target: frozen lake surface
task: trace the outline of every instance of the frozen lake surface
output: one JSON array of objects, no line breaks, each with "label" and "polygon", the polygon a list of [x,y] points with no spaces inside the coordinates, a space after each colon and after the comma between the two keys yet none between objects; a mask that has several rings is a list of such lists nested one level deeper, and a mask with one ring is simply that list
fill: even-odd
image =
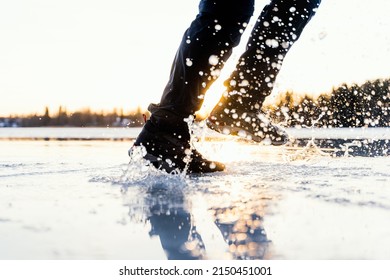
[{"label": "frozen lake surface", "polygon": [[[200,176],[180,174],[169,175],[144,165],[141,158],[130,162],[126,153],[139,129],[0,129],[0,207],[0,259],[262,259],[390,259],[390,158],[386,156],[367,157],[351,156],[348,152],[337,157],[312,145],[301,148],[291,146],[273,147],[248,143],[205,133],[208,140],[195,143],[196,147],[208,157],[226,163],[226,172]],[[389,129],[373,130],[315,130],[289,131],[299,138],[328,138],[357,139],[356,133],[364,139],[389,139]],[[58,139],[53,141],[38,141],[30,139]]]}]

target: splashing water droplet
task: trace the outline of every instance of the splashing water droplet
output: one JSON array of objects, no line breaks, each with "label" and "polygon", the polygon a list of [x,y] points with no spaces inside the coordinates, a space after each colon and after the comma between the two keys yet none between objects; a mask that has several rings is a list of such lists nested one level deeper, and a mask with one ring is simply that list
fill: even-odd
[{"label": "splashing water droplet", "polygon": [[186,65],[189,67],[191,67],[193,64],[192,60],[190,58],[186,58]]},{"label": "splashing water droplet", "polygon": [[214,55],[211,55],[209,58],[209,64],[214,66],[218,64],[219,63],[219,59],[218,56]]},{"label": "splashing water droplet", "polygon": [[279,42],[277,40],[273,39],[267,39],[266,42],[265,42],[268,47],[277,48],[279,46]]}]

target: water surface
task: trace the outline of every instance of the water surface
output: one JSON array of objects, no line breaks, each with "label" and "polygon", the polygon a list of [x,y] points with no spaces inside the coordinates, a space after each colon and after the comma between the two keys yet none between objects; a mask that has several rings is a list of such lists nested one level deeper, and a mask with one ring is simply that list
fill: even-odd
[{"label": "water surface", "polygon": [[[127,149],[132,145],[132,140],[116,141],[60,141],[4,140],[0,142],[0,259],[376,259],[390,259],[390,162],[388,156],[374,157],[333,156],[314,147],[300,148],[256,145],[228,138],[202,141],[195,144],[200,151],[210,158],[226,162],[226,172],[200,176],[180,174],[167,174],[144,165],[140,157],[129,164]],[[90,130],[89,135],[102,133]]]}]

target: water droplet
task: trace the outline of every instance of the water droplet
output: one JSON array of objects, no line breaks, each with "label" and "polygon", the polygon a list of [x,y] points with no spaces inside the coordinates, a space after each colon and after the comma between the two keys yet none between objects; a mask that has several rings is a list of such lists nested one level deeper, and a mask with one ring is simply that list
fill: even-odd
[{"label": "water droplet", "polygon": [[219,60],[218,56],[214,55],[211,55],[209,58],[209,64],[214,66],[218,64]]},{"label": "water droplet", "polygon": [[265,42],[268,47],[277,48],[279,46],[279,42],[277,40],[273,39],[267,39],[266,42]]},{"label": "water droplet", "polygon": [[186,58],[186,64],[189,68],[190,67],[194,64],[193,63],[191,60],[192,59]]}]

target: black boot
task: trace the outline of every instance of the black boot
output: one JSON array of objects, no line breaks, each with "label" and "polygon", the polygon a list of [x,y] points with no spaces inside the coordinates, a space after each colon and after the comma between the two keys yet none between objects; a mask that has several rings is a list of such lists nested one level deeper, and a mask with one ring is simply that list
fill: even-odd
[{"label": "black boot", "polygon": [[[135,147],[142,146],[146,149],[146,154],[144,157],[157,168],[165,171],[169,173],[175,170],[177,170],[181,172],[185,170],[189,173],[207,173],[219,171],[223,171],[226,167],[221,163],[207,160],[195,149],[191,147],[190,142],[189,133],[184,133],[165,131],[157,127],[149,120],[148,120],[136,140],[134,144]],[[129,154],[130,156],[134,147],[129,150]]]},{"label": "black boot", "polygon": [[256,142],[262,142],[276,146],[286,144],[289,138],[287,133],[279,127],[271,123],[271,122],[260,110],[261,105],[251,108],[245,109],[242,104],[231,99],[225,94],[214,108],[206,121],[208,127],[218,132],[229,135],[237,135]]}]

